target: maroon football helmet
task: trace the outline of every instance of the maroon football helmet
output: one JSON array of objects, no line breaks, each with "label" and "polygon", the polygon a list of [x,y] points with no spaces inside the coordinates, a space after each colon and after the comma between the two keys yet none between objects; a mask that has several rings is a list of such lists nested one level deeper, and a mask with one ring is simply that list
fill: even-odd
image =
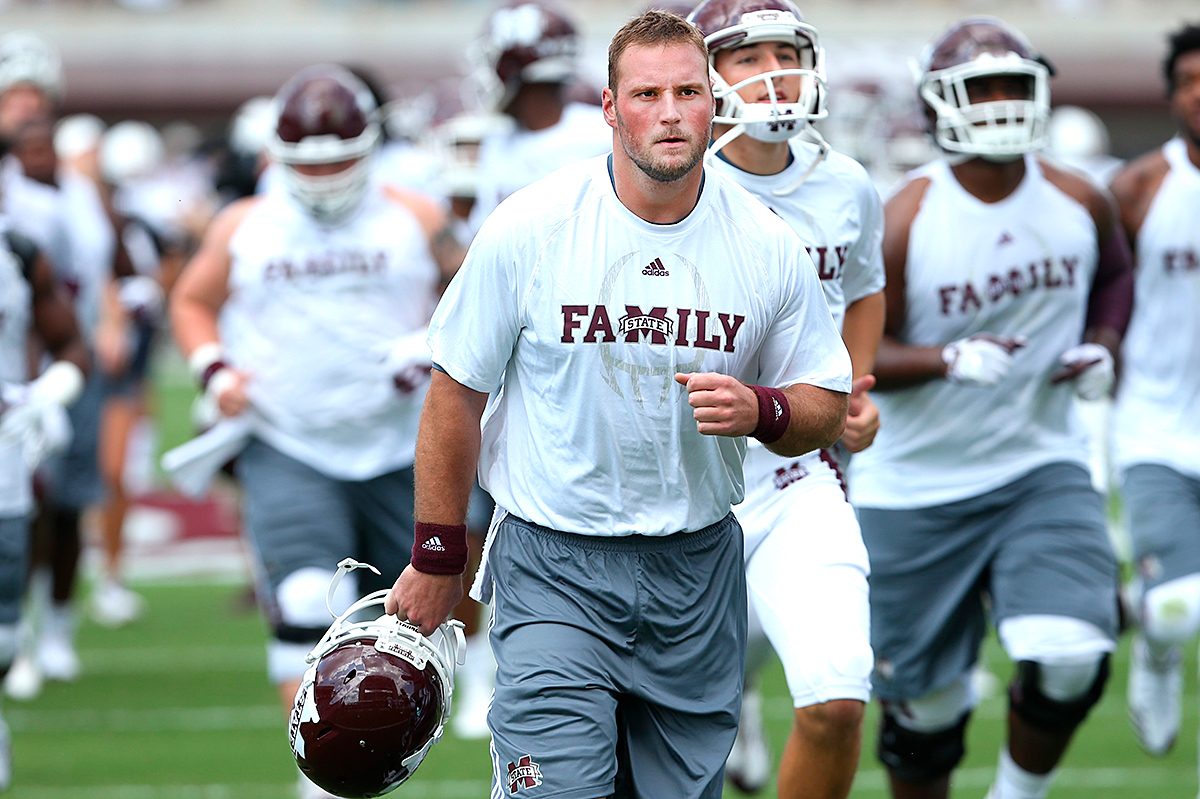
[{"label": "maroon football helmet", "polygon": [[564,12],[546,0],[515,0],[493,11],[470,55],[473,64],[472,75],[484,107],[502,113],[523,83],[567,83],[574,77],[578,47],[578,33],[575,25]]},{"label": "maroon football helmet", "polygon": [[[282,165],[287,191],[320,221],[335,223],[346,217],[360,202],[367,189],[371,159],[380,137],[377,106],[367,86],[345,68],[332,65],[319,65],[304,69],[285,84],[273,100],[277,115],[274,133],[268,145],[268,153]],[[329,175],[306,175],[294,168],[298,165],[331,164],[352,161],[348,167]]]},{"label": "maroon football helmet", "polygon": [[294,703],[288,731],[296,763],[307,778],[326,791],[347,798],[376,797],[389,792],[411,777],[433,745],[440,739],[450,713],[455,667],[465,649],[461,623],[451,619],[426,638],[413,626],[387,614],[361,623],[350,620],[382,604],[388,592],[379,590],[359,600],[335,621],[309,656],[310,667],[305,674]]},{"label": "maroon football helmet", "polygon": [[[759,141],[772,142],[785,141],[802,133],[809,122],[825,117],[826,84],[823,49],[816,29],[805,21],[800,9],[790,0],[703,0],[687,18],[703,33],[709,54],[710,71],[717,108],[714,122],[735,127],[718,142],[722,146],[741,132]],[[794,46],[800,59],[795,68],[764,71],[731,86],[714,68],[719,51],[757,44],[764,42],[783,42]],[[800,92],[793,102],[783,102],[776,94],[776,81],[791,76],[799,78]],[[763,103],[747,102],[737,93],[747,87],[764,90],[771,100]]]},{"label": "maroon football helmet", "polygon": [[[1044,145],[1050,111],[1049,78],[1054,72],[1048,61],[1036,52],[1026,37],[1019,31],[1001,20],[990,17],[972,17],[953,24],[925,49],[921,62],[919,94],[935,115],[934,138],[944,150],[999,160],[1010,160]],[[1025,98],[971,103],[966,85],[971,80],[1004,75],[1026,79],[1029,88]]]}]

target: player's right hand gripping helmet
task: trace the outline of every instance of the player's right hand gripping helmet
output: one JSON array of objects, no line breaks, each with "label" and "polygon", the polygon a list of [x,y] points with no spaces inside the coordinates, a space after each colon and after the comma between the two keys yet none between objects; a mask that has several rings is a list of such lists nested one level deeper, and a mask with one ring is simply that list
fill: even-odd
[{"label": "player's right hand gripping helmet", "polygon": [[[439,741],[450,714],[455,668],[465,654],[462,622],[450,619],[427,638],[408,623],[386,614],[368,621],[351,621],[368,610],[368,616],[381,609],[388,591],[377,591],[359,600],[337,618],[307,658],[310,663],[292,708],[288,734],[298,767],[310,781],[334,795],[349,798],[377,797],[394,789],[411,777],[434,744]],[[331,595],[342,573],[361,564],[344,560],[330,589]]]},{"label": "player's right hand gripping helmet", "polygon": [[[798,7],[789,0],[705,0],[692,11],[687,20],[702,31],[709,52],[710,74],[717,106],[714,121],[719,124],[742,125],[747,136],[765,142],[785,141],[801,133],[808,122],[825,117],[826,80],[824,62],[825,58],[816,29],[805,21]],[[718,74],[714,66],[718,51],[756,44],[763,42],[784,42],[794,44],[800,57],[800,67],[768,71],[731,85]],[[776,94],[775,79],[791,75],[799,76],[801,87],[798,99],[792,103],[780,102]],[[760,82],[771,100],[766,103],[745,103],[737,91]]]},{"label": "player's right hand gripping helmet", "polygon": [[[371,161],[381,135],[377,105],[367,86],[345,68],[332,65],[319,65],[304,69],[287,82],[275,97],[276,121],[274,133],[268,143],[268,152],[283,168],[284,183],[289,193],[319,221],[328,224],[338,224],[354,210],[365,195],[369,184]],[[296,169],[298,165],[335,164],[352,161],[346,168],[329,175],[307,175]]]},{"label": "player's right hand gripping helmet", "polygon": [[[972,17],[953,24],[925,49],[920,64],[919,94],[935,115],[934,138],[945,151],[1000,160],[1010,160],[1044,145],[1050,109],[1048,81],[1054,71],[1048,61],[1036,51],[1022,33],[999,19],[988,17]],[[968,95],[968,82],[973,79],[1013,74],[1028,80],[1027,98],[973,102]]]},{"label": "player's right hand gripping helmet", "polygon": [[498,112],[505,110],[523,83],[567,83],[575,76],[578,48],[577,26],[563,12],[545,0],[515,0],[495,10],[489,17],[480,38],[468,54],[472,64],[471,78],[484,108]]}]

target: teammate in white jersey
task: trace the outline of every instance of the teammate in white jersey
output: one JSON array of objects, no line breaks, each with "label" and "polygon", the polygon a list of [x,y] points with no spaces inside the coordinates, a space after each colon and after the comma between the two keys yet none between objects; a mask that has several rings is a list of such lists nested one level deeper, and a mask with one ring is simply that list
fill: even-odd
[{"label": "teammate in white jersey", "polygon": [[855,459],[850,484],[871,566],[870,595],[875,692],[885,704],[878,749],[897,799],[940,799],[949,793],[950,775],[962,756],[965,725],[976,701],[970,677],[991,614],[1006,652],[1018,664],[1010,689],[1008,737],[989,796],[993,799],[1041,799],[1072,735],[1102,693],[1117,630],[1117,567],[1107,535],[1103,503],[1090,483],[1086,440],[1074,414],[1073,397],[1098,397],[1112,388],[1114,354],[1129,318],[1133,290],[1129,251],[1110,197],[1081,175],[1054,168],[1031,153],[1045,140],[1050,67],[1019,31],[994,18],[976,17],[952,25],[924,51],[920,88],[937,143],[948,155],[912,173],[885,206],[886,328],[875,369],[882,426],[873,446]]},{"label": "teammate in white jersey", "polygon": [[714,168],[743,186],[797,231],[814,263],[835,322],[851,356],[856,383],[842,447],[809,452],[797,458],[782,458],[751,441],[745,460],[746,498],[735,510],[745,535],[750,619],[745,697],[738,737],[725,774],[743,792],[761,791],[771,773],[755,684],[771,645],[782,658],[795,710],[795,723],[779,765],[778,794],[786,798],[844,799],[849,793],[859,759],[863,711],[869,695],[871,666],[866,552],[842,483],[845,455],[868,447],[878,427],[878,412],[866,392],[884,322],[881,203],[869,177],[857,162],[828,148],[808,123],[825,115],[824,53],[818,34],[790,0],[705,0],[688,18],[706,35],[718,103]]},{"label": "teammate in white jersey", "polygon": [[1181,135],[1133,162],[1116,177],[1111,187],[1119,203],[1123,225],[1135,244],[1137,303],[1123,347],[1123,369],[1118,389],[1113,435],[1114,462],[1123,480],[1123,495],[1138,569],[1134,593],[1138,632],[1133,644],[1128,691],[1129,714],[1140,744],[1152,754],[1166,754],[1179,732],[1183,679],[1182,646],[1200,631],[1200,431],[1200,350],[1200,231],[1195,210],[1200,206],[1200,26],[1189,24],[1172,35],[1164,70],[1171,109]]},{"label": "teammate in white jersey", "polygon": [[[283,189],[234,202],[214,220],[201,246],[180,277],[170,305],[174,333],[196,375],[230,425],[243,424],[249,439],[235,466],[245,492],[244,514],[259,566],[273,630],[267,664],[285,707],[290,708],[305,668],[304,657],[330,624],[324,596],[338,562],[349,555],[387,572],[403,569],[413,545],[412,470],[417,423],[430,367],[424,332],[440,289],[460,263],[461,249],[453,244],[443,212],[427,199],[374,182],[371,162],[378,136],[377,108],[361,81],[340,67],[318,66],[301,71],[280,90],[271,153],[282,165]],[[352,586],[340,599],[357,597]]]},{"label": "teammate in white jersey", "polygon": [[611,136],[600,109],[595,105],[567,100],[567,89],[576,74],[578,35],[575,23],[550,0],[513,0],[492,12],[472,53],[474,64],[470,80],[476,84],[486,111],[507,115],[515,124],[510,128],[498,131],[483,140],[479,154],[479,181],[470,219],[473,233],[504,198],[564,165],[611,150]]},{"label": "teammate in white jersey", "polygon": [[[8,220],[0,215],[0,680],[6,676],[18,651],[18,621],[26,579],[30,520],[34,509],[32,468],[52,444],[65,445],[70,432],[62,406],[74,400],[82,386],[87,357],[69,303],[58,289],[51,268],[32,243],[10,230]],[[38,380],[28,383],[28,336],[32,329],[55,361]],[[0,716],[0,791],[7,788],[12,777],[9,730]]]},{"label": "teammate in white jersey", "polygon": [[844,426],[851,367],[802,244],[786,224],[738,186],[702,165],[714,113],[704,41],[696,29],[674,14],[649,11],[625,25],[610,44],[604,111],[613,134],[614,153],[562,169],[512,196],[488,219],[433,319],[430,336],[436,367],[419,434],[417,546],[387,605],[427,630],[443,620],[458,599],[465,554],[466,503],[477,459],[481,481],[499,506],[473,594],[495,600],[490,639],[497,659],[496,691],[488,718],[493,737],[494,797],[537,787],[547,795],[596,799],[636,786],[637,796],[720,797],[725,756],[734,740],[742,689],[746,618],[742,536],[729,508],[742,497],[745,436],[755,435],[781,454],[796,455],[834,442]]}]

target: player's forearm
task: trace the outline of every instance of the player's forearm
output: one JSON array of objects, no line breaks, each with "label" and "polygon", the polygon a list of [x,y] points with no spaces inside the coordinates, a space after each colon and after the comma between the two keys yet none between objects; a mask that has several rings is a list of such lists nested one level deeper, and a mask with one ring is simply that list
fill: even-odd
[{"label": "player's forearm", "polygon": [[480,448],[480,421],[488,396],[463,386],[444,373],[434,369],[422,412],[417,443],[415,468],[416,484],[415,516],[418,522],[443,525],[461,525],[465,523],[469,498],[474,482]]},{"label": "player's forearm", "polygon": [[204,303],[186,295],[176,295],[170,302],[169,313],[173,335],[180,349],[186,356],[190,355],[196,348],[204,344],[219,341],[218,315],[216,311]]},{"label": "player's forearm", "polygon": [[848,410],[849,395],[806,384],[796,384],[782,390],[789,402],[791,418],[787,430],[779,440],[766,445],[769,450],[784,457],[794,457],[816,449],[832,446],[842,434]]},{"label": "player's forearm", "polygon": [[873,373],[877,379],[875,390],[899,389],[943,378],[946,373],[946,364],[942,354],[942,347],[919,347],[907,345],[885,335],[880,342]]},{"label": "player's forearm", "polygon": [[872,373],[883,333],[885,318],[886,302],[882,291],[859,299],[847,307],[843,323],[842,337],[852,361],[853,375],[856,379]]}]

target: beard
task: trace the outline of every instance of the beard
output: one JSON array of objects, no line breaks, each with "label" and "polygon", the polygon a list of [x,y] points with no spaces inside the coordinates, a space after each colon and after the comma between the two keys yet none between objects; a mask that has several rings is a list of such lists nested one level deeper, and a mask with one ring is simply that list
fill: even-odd
[{"label": "beard", "polygon": [[702,161],[711,136],[711,125],[707,135],[701,141],[691,140],[680,131],[672,129],[665,134],[664,138],[679,138],[689,142],[692,146],[683,156],[682,160],[673,161],[653,153],[653,142],[643,147],[627,138],[627,130],[618,110],[616,114],[620,141],[623,150],[633,163],[648,177],[656,182],[667,183],[676,181],[687,175]]}]

